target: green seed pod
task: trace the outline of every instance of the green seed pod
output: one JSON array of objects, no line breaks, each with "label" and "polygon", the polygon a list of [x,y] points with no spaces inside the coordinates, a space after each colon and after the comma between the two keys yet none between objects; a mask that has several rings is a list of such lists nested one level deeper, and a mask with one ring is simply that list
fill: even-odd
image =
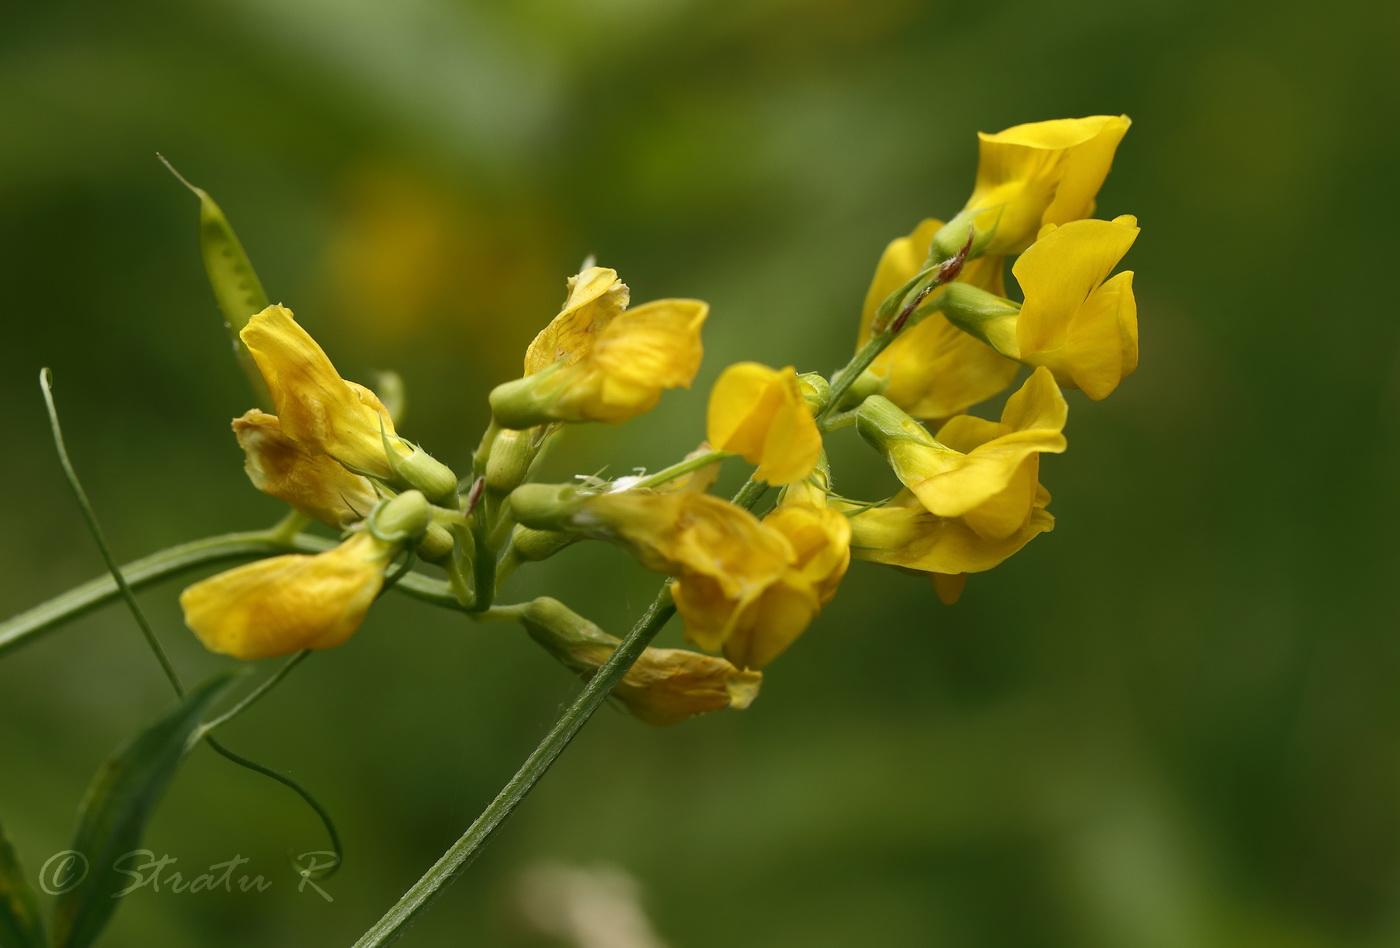
[{"label": "green seed pod", "polygon": [[263,378],[250,353],[239,337],[239,333],[251,317],[269,306],[269,300],[237,236],[220,208],[208,193],[189,183],[163,156],[159,156],[168,169],[200,199],[200,248],[207,275],[228,332],[235,347],[235,354],[261,408],[270,412],[274,410],[271,397]]}]

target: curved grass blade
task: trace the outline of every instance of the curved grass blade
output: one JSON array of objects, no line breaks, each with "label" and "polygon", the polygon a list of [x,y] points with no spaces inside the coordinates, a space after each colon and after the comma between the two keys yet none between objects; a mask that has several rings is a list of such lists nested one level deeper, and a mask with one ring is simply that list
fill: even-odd
[{"label": "curved grass blade", "polygon": [[2,827],[0,827],[0,944],[6,948],[46,948],[47,943],[35,895],[25,879],[22,869]]},{"label": "curved grass blade", "polygon": [[85,948],[93,943],[119,904],[118,895],[129,882],[129,875],[116,868],[121,856],[139,848],[142,833],[153,809],[173,777],[205,712],[239,672],[227,672],[212,678],[193,689],[180,705],[142,732],[103,764],[84,798],[72,849],[86,860],[87,874],[81,883],[59,895],[54,914],[54,948]]}]

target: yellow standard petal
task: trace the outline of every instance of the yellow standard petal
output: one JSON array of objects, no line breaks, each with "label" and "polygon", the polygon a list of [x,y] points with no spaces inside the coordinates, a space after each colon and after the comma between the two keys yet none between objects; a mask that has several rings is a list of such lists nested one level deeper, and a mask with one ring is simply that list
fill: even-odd
[{"label": "yellow standard petal", "polygon": [[1026,297],[1015,327],[1022,361],[1051,368],[1060,384],[1080,388],[1093,399],[1105,398],[1136,367],[1138,358],[1138,326],[1130,270],[1104,281],[1132,245],[1139,232],[1135,217],[1124,215],[1111,221],[1083,220],[1048,229],[1016,262],[1012,269]]},{"label": "yellow standard petal", "polygon": [[806,478],[816,465],[822,449],[822,439],[792,367],[775,370],[759,363],[747,362],[729,366],[711,389],[707,418],[707,438],[716,449],[739,454],[758,468],[754,476],[775,485],[786,485]]},{"label": "yellow standard petal", "polygon": [[312,453],[302,444],[283,433],[277,417],[253,408],[231,424],[245,455],[245,469],[254,486],[262,492],[286,502],[299,512],[341,530],[365,517],[377,502],[378,496],[367,478],[351,473],[328,455]]},{"label": "yellow standard petal", "polygon": [[1017,253],[1026,248],[1045,224],[1062,224],[1092,215],[1097,193],[1109,171],[1117,147],[1131,122],[1126,116],[1099,116],[1022,124],[994,134],[979,133],[979,166],[973,195],[950,227],[961,232],[949,238],[962,242],[968,221],[974,223],[980,233],[995,232],[982,251],[989,255]]},{"label": "yellow standard petal", "polygon": [[394,478],[384,447],[385,434],[394,450],[406,457],[412,451],[397,438],[389,413],[370,389],[343,379],[315,340],[295,321],[290,310],[275,304],[252,317],[240,334],[255,360],[271,392],[282,433],[316,452],[327,454],[353,469],[388,481]]},{"label": "yellow standard petal", "polygon": [[560,312],[536,337],[527,349],[524,362],[524,373],[529,376],[555,363],[571,364],[581,358],[591,349],[596,336],[609,322],[626,308],[629,300],[629,288],[619,280],[615,270],[591,266],[568,280],[566,300]]},{"label": "yellow standard petal", "polygon": [[498,425],[517,430],[551,422],[623,422],[653,408],[665,388],[688,387],[699,367],[703,351],[699,333],[708,313],[708,305],[698,300],[671,299],[655,301],[626,311],[627,291],[613,271],[593,267],[572,280],[564,311],[533,341],[525,359],[526,376],[496,387],[489,398]]},{"label": "yellow standard petal", "polygon": [[[1011,384],[1019,365],[948,322],[942,314],[936,312],[900,334],[874,361],[871,369],[889,378],[884,395],[905,411],[918,418],[947,418],[997,394]],[[941,221],[931,219],[923,221],[910,235],[893,240],[883,254],[865,299],[858,347],[868,341],[873,319],[884,299],[923,269],[933,237],[943,225]],[[957,282],[971,284],[999,296],[1004,295],[1004,256],[971,259],[964,267]],[[930,299],[943,293],[939,288]]]},{"label": "yellow standard petal", "polygon": [[398,548],[361,532],[330,551],[314,555],[293,554],[261,560],[216,575],[187,588],[179,598],[186,622],[209,650],[244,660],[281,656],[305,649],[325,649],[340,645],[356,631],[382,586],[385,567]]}]

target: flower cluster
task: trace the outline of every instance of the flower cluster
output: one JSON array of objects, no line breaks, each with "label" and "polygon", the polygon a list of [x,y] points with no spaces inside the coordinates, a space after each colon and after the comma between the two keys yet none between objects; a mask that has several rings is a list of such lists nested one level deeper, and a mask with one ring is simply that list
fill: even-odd
[{"label": "flower cluster", "polygon": [[[757,694],[764,668],[794,643],[835,595],[853,557],[928,575],[943,602],[956,602],[968,574],[987,571],[1054,526],[1040,468],[1041,455],[1064,453],[1068,406],[1061,388],[1079,389],[1094,401],[1108,396],[1138,364],[1137,323],[1130,271],[1110,276],[1138,234],[1135,218],[1092,219],[1097,196],[1128,123],[1126,117],[1099,116],[1024,125],[982,137],[978,176],[965,207],[946,222],[930,218],[890,243],[878,263],[859,322],[856,357],[829,378],[745,361],[723,369],[709,392],[704,444],[688,457],[654,474],[560,485],[531,482],[535,462],[565,423],[622,423],[654,408],[665,390],[691,386],[701,364],[705,302],[668,298],[629,308],[629,290],[613,270],[589,264],[568,281],[563,307],[528,346],[521,376],[490,394],[491,421],[464,478],[397,433],[393,417],[371,390],[344,379],[288,310],[274,305],[250,318],[240,335],[271,393],[276,414],[251,411],[233,423],[253,485],[344,534],[332,550],[267,559],[197,583],[181,597],[188,623],[211,649],[247,659],[342,644],[359,625],[396,557],[416,555],[445,569],[444,597],[475,618],[513,618],[566,667],[588,678],[614,654],[618,641],[552,598],[508,607],[494,604],[497,589],[516,568],[591,539],[618,544],[646,568],[669,576],[669,596],[691,642],[706,653],[648,647],[613,692],[641,720],[664,724],[723,707],[745,708]],[[852,426],[890,468],[891,497],[856,500],[835,491],[824,439]],[[753,467],[749,481],[731,501],[708,493],[720,464],[734,457]],[[967,412],[1013,387],[996,420]],[[755,512],[769,487],[780,488],[774,503]],[[1008,265],[1023,298],[1007,297]]]}]

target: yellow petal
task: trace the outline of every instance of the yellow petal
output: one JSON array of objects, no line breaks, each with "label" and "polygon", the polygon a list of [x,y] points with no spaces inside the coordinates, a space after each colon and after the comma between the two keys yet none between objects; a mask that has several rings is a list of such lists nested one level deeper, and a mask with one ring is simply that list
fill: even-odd
[{"label": "yellow petal", "polygon": [[1071,323],[1079,308],[1108,275],[1131,246],[1139,231],[1134,218],[1125,215],[1112,221],[1084,220],[1070,222],[1043,235],[1014,264],[1013,271],[1026,297],[1017,324],[1017,335],[1024,360],[1034,353],[1059,351],[1064,348]]},{"label": "yellow petal", "polygon": [[707,437],[716,449],[736,453],[758,467],[754,477],[775,485],[784,485],[804,479],[815,467],[822,449],[822,440],[792,367],[775,370],[758,363],[747,362],[733,365],[725,370],[712,388],[707,415]]},{"label": "yellow petal", "polygon": [[1092,213],[1095,196],[1109,170],[1114,153],[1130,123],[1126,116],[1094,116],[1085,118],[1057,120],[1019,125],[994,134],[979,133],[979,165],[975,189],[965,208],[965,212],[980,211],[975,220],[979,231],[997,230],[984,252],[990,254],[1016,253],[1028,246],[1044,224],[1073,221]]},{"label": "yellow petal", "polygon": [[294,319],[290,310],[274,304],[251,318],[240,334],[255,360],[271,393],[282,433],[315,451],[330,455],[351,468],[388,480],[394,476],[384,449],[384,434],[394,448],[406,456],[410,450],[398,443],[390,414],[369,389],[342,379],[322,349]]},{"label": "yellow petal", "polygon": [[598,334],[609,322],[626,308],[629,297],[628,287],[618,279],[616,271],[592,266],[569,279],[567,297],[561,311],[536,337],[527,349],[523,370],[528,376],[556,362],[570,364],[582,357],[590,350]]},{"label": "yellow petal", "polygon": [[1099,400],[1110,394],[1123,378],[1135,370],[1138,358],[1138,332],[1131,271],[1126,271],[1111,278],[1096,289],[1079,309],[1071,322],[1066,338],[1065,365],[1076,386],[1092,399]]},{"label": "yellow petal", "polygon": [[385,566],[394,549],[362,532],[332,550],[314,556],[297,554],[269,558],[230,570],[188,587],[179,599],[187,624],[210,650],[245,660],[279,656],[306,649],[324,649],[341,645],[359,626],[382,585]]},{"label": "yellow petal", "polygon": [[896,504],[867,509],[850,517],[852,531],[851,552],[855,558],[926,572],[950,574],[979,572],[991,569],[1019,550],[1036,535],[1053,529],[1054,517],[1037,506],[1025,524],[1008,537],[990,538],[980,535],[959,518],[941,518],[929,513],[919,505]]},{"label": "yellow petal", "polygon": [[305,446],[282,432],[278,418],[254,409],[233,421],[233,429],[245,455],[245,469],[254,486],[261,491],[286,502],[302,514],[340,529],[365,517],[379,499],[369,480],[348,471],[328,455],[311,453]]}]

